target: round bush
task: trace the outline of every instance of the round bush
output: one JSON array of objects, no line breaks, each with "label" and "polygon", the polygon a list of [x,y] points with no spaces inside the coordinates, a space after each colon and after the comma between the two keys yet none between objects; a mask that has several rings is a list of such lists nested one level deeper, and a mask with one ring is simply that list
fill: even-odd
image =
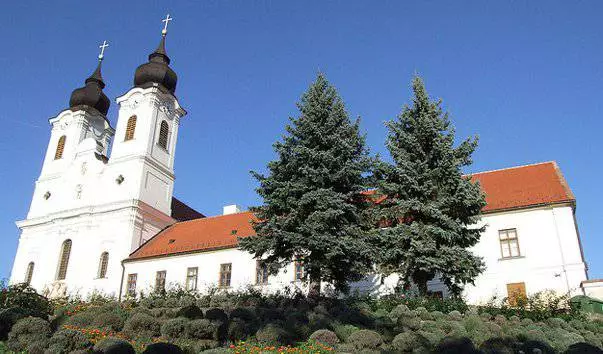
[{"label": "round bush", "polygon": [[160,322],[155,318],[149,315],[142,313],[136,313],[126,321],[124,327],[123,332],[127,335],[132,337],[139,336],[144,336],[151,337],[160,335]]},{"label": "round bush", "polygon": [[49,322],[36,317],[27,317],[16,321],[8,335],[8,339],[7,344],[10,349],[17,352],[23,351],[27,348],[28,344],[45,340],[49,337],[51,331]]},{"label": "round bush", "polygon": [[392,342],[392,349],[396,352],[406,353],[407,352],[412,352],[417,349],[428,348],[429,346],[429,341],[425,338],[419,334],[415,332],[404,332],[395,336]]},{"label": "round bush", "polygon": [[273,324],[269,324],[256,332],[256,338],[260,343],[277,345],[281,344],[291,344],[292,339],[288,332],[282,328]]},{"label": "round bush", "polygon": [[370,330],[363,329],[353,332],[347,339],[347,343],[351,344],[358,350],[365,350],[363,349],[373,350],[378,348],[383,344],[383,340],[380,334],[374,331]]},{"label": "round bush", "polygon": [[516,353],[518,348],[520,344],[511,338],[494,337],[484,341],[479,347],[479,348],[483,353],[510,354]]},{"label": "round bush", "polygon": [[234,342],[246,339],[251,332],[251,326],[244,321],[240,318],[233,318],[228,325],[227,337],[230,341]]},{"label": "round bush", "polygon": [[457,310],[453,310],[448,313],[448,315],[452,320],[457,321],[461,321],[463,318],[462,314],[458,311]]},{"label": "round bush", "polygon": [[177,345],[169,343],[163,343],[159,342],[161,343],[156,343],[148,345],[143,352],[143,354],[181,354],[183,353],[181,349]]},{"label": "round bush", "polygon": [[125,322],[125,314],[120,313],[116,312],[103,312],[94,317],[92,322],[93,326],[100,329],[108,330],[118,332],[122,330],[124,326]]},{"label": "round bush", "polygon": [[218,325],[211,322],[207,319],[199,319],[197,320],[193,320],[188,322],[186,332],[188,337],[196,339],[209,340],[219,340],[218,331]]},{"label": "round bush", "polygon": [[180,308],[176,314],[176,317],[184,317],[190,319],[202,319],[203,317],[203,313],[201,309],[197,306],[194,304],[190,304],[190,305]]},{"label": "round bush", "polygon": [[89,349],[92,347],[92,343],[89,340],[83,333],[73,330],[66,329],[55,332],[51,338],[49,344],[49,349],[45,352],[52,353],[68,353],[72,351],[84,349]]},{"label": "round bush", "polygon": [[460,353],[475,354],[479,353],[470,339],[465,337],[457,338],[459,337],[447,337],[442,340],[437,346],[435,350],[436,353]]},{"label": "round bush", "polygon": [[355,326],[347,324],[344,325],[340,324],[336,324],[333,328],[339,339],[343,341],[347,341],[348,337],[354,332],[358,330],[359,330],[359,328]]},{"label": "round bush", "polygon": [[23,318],[27,317],[26,310],[16,307],[9,308],[0,310],[0,341],[6,340],[11,329],[14,324],[19,320]]},{"label": "round bush", "polygon": [[314,340],[321,343],[331,346],[334,346],[340,342],[340,341],[335,332],[325,329],[321,329],[314,332],[310,335],[310,339]]},{"label": "round bush", "polygon": [[92,325],[95,319],[96,315],[93,311],[83,311],[69,317],[68,318],[65,323],[69,325],[82,328],[84,327],[88,327]]},{"label": "round bush", "polygon": [[135,354],[135,351],[131,344],[124,340],[118,338],[108,337],[97,342],[93,348],[95,352],[99,352],[105,354]]},{"label": "round bush", "polygon": [[401,315],[406,315],[410,312],[409,308],[405,305],[399,305],[390,311],[390,312],[389,316],[394,323],[398,322],[398,317],[403,316]]},{"label": "round bush", "polygon": [[187,325],[189,321],[183,317],[177,317],[179,318],[170,319],[164,322],[161,326],[160,331],[162,336],[167,338],[171,340],[179,338],[184,338],[186,334]]},{"label": "round bush", "polygon": [[213,322],[218,321],[222,323],[226,323],[228,321],[228,317],[224,310],[223,310],[219,308],[209,308],[205,313],[205,318]]}]

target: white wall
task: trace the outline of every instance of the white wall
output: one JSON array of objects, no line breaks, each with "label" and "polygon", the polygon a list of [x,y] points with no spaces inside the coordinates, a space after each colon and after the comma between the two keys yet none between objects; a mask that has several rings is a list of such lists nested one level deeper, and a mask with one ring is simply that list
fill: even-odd
[{"label": "white wall", "polygon": [[[488,226],[478,245],[474,247],[474,252],[483,257],[487,268],[485,272],[477,278],[475,286],[468,286],[464,295],[470,303],[486,302],[496,295],[500,298],[507,296],[506,284],[524,282],[528,294],[551,289],[563,294],[569,292],[573,295],[582,293],[579,283],[586,279],[585,265],[582,260],[571,206],[556,206],[485,215],[482,221]],[[198,288],[217,286],[220,263],[232,263],[232,289],[241,289],[255,283],[255,260],[248,253],[235,249],[214,251],[125,262],[124,290],[127,282],[127,273],[138,273],[137,290],[151,291],[155,283],[156,271],[167,270],[167,283],[184,285],[187,267],[199,267]],[[367,277],[364,281],[351,284],[352,291],[356,290],[381,295],[392,291],[397,284],[398,276],[392,275],[382,280],[379,275]],[[498,230],[517,228],[521,256],[513,259],[501,259]],[[270,286],[262,288],[271,291],[292,284],[294,276],[292,264],[276,276],[269,278]],[[437,279],[428,283],[430,290],[446,292],[442,283]]]}]

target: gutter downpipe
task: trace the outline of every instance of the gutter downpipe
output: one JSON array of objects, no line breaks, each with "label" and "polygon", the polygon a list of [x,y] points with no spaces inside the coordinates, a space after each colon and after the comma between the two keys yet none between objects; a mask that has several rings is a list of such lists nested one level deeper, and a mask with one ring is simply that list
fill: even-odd
[{"label": "gutter downpipe", "polygon": [[122,302],[121,301],[122,292],[124,276],[125,271],[124,260],[122,260],[121,263],[122,270],[121,275],[121,279],[120,283],[119,292],[118,301]]}]

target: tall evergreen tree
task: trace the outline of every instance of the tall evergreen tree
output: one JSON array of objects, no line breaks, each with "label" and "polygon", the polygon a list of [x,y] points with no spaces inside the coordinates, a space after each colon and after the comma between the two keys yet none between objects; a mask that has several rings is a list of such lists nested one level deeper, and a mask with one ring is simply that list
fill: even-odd
[{"label": "tall evergreen tree", "polygon": [[254,209],[259,220],[254,225],[257,236],[240,239],[240,246],[264,261],[272,272],[298,259],[303,262],[304,276],[310,283],[310,294],[320,294],[320,281],[331,282],[339,291],[347,291],[349,282],[358,280],[371,269],[373,258],[367,241],[370,230],[362,227],[361,216],[367,204],[360,194],[366,187],[365,173],[370,169],[372,162],[368,155],[364,136],[360,134],[359,121],[351,122],[342,101],[334,87],[330,85],[323,75],[319,74],[298,103],[299,117],[291,118],[284,137],[273,145],[279,158],[268,163],[268,175],[251,172],[259,182],[258,194],[263,198],[264,204]]},{"label": "tall evergreen tree", "polygon": [[414,282],[422,295],[427,294],[427,282],[438,275],[453,293],[459,293],[465,283],[471,283],[483,269],[483,261],[468,249],[478,242],[483,229],[475,225],[485,204],[484,196],[478,184],[463,175],[462,168],[472,163],[471,156],[477,146],[477,138],[469,139],[454,147],[455,131],[441,105],[441,100],[431,100],[420,77],[415,77],[412,84],[414,95],[412,106],[405,106],[397,119],[386,123],[388,130],[386,145],[394,163],[381,162],[375,173],[378,193],[388,197],[370,211],[375,221],[388,227],[375,230],[380,263],[385,272],[397,272],[401,277],[402,285],[407,289]]}]

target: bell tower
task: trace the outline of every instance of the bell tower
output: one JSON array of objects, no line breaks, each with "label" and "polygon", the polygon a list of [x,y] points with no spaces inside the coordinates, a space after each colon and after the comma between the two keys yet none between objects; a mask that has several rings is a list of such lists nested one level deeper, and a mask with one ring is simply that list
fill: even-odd
[{"label": "bell tower", "polygon": [[175,93],[177,82],[177,75],[170,66],[171,61],[165,50],[168,22],[173,19],[168,15],[164,20],[165,24],[160,42],[156,50],[149,55],[148,62],[141,65],[136,69],[134,77],[134,87],[116,100],[119,106],[119,113],[110,161],[114,167],[123,170],[121,175],[129,186],[126,190],[129,198],[139,200],[170,216],[174,179],[174,165],[176,144],[180,119],[187,113],[180,105]]}]

